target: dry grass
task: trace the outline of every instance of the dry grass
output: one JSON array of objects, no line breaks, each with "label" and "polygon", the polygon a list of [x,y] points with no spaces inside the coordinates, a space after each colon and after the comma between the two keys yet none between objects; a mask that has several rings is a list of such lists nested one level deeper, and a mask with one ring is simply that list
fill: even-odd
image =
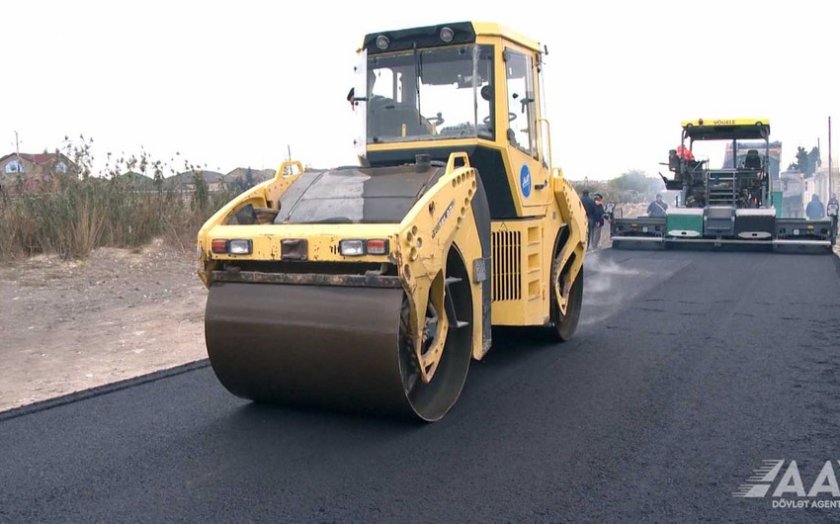
[{"label": "dry grass", "polygon": [[[164,178],[165,173],[175,174],[176,157],[167,162],[153,159],[143,150],[137,155],[121,155],[117,158],[108,153],[102,170],[94,177],[93,139],[80,136],[78,142],[66,138],[62,148],[56,150],[72,160],[74,168],[72,173],[52,175],[57,183],[50,183],[50,192],[26,192],[19,180],[15,191],[0,193],[0,260],[32,256],[39,254],[57,254],[65,258],[87,258],[94,249],[101,247],[135,248],[146,244],[154,238],[162,237],[174,246],[192,251],[198,229],[213,212],[234,196],[231,190],[210,194],[201,175],[194,176],[194,192],[185,192]],[[200,173],[199,167],[179,157],[176,162],[183,162],[183,170]],[[132,178],[118,175],[132,171],[146,176]]]},{"label": "dry grass", "polygon": [[69,179],[62,182],[60,191],[49,193],[26,193],[0,200],[0,260],[30,256],[42,253],[56,253],[65,258],[86,258],[94,248],[105,246],[132,248],[146,244],[154,237],[165,237],[172,245],[192,250],[198,229],[214,210],[232,197],[228,191],[211,195],[206,192],[185,193],[161,187],[146,191],[138,191],[119,180],[89,177],[85,179]]}]

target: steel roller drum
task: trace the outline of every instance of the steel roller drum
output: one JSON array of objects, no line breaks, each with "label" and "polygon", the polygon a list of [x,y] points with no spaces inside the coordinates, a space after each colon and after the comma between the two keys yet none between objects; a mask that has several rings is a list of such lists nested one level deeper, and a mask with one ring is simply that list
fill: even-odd
[{"label": "steel roller drum", "polygon": [[424,384],[406,393],[401,375],[400,338],[400,314],[403,297],[403,289],[306,285],[287,285],[217,282],[210,287],[205,317],[206,343],[211,364],[220,382],[235,395],[257,401],[292,405],[315,406],[437,420],[446,413],[460,393],[469,363],[469,351],[465,358],[456,350],[443,357],[449,361],[428,385]]}]

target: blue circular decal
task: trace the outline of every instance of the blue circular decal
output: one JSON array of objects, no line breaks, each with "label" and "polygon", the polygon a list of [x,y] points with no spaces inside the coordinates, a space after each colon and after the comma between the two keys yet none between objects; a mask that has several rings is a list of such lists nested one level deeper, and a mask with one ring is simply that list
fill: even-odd
[{"label": "blue circular decal", "polygon": [[522,193],[526,198],[530,196],[531,190],[531,178],[529,169],[527,165],[523,164],[520,171],[520,185]]}]

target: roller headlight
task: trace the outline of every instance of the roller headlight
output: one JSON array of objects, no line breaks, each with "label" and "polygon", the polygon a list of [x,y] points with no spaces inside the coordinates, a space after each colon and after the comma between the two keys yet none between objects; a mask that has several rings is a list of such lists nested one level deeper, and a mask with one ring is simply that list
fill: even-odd
[{"label": "roller headlight", "polygon": [[365,254],[365,242],[362,240],[340,240],[340,254],[344,256],[361,256]]}]

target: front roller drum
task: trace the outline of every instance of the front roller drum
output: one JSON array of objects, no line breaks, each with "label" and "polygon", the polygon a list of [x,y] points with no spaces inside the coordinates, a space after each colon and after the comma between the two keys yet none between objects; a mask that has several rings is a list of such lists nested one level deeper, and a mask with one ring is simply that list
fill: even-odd
[{"label": "front roller drum", "polygon": [[211,364],[220,382],[235,395],[256,401],[305,406],[316,406],[381,414],[409,416],[431,421],[441,418],[456,401],[464,384],[470,361],[470,329],[451,330],[437,371],[428,384],[419,380],[400,315],[406,303],[403,289],[217,282],[210,287],[205,318],[206,343]]}]

